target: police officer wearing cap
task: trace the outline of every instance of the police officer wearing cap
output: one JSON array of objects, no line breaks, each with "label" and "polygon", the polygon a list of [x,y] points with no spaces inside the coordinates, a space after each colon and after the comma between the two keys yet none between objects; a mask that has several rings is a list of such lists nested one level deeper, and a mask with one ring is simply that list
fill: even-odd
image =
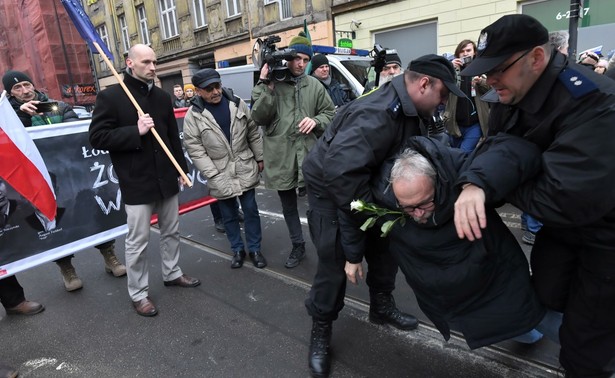
[{"label": "police officer wearing cap", "polygon": [[363,278],[362,259],[366,258],[369,268],[366,279],[370,294],[369,320],[378,324],[389,324],[403,330],[415,329],[419,324],[416,318],[397,309],[392,293],[398,268],[387,248],[387,239],[381,238],[379,231],[361,231],[360,227],[366,218],[361,214],[351,213],[350,204],[353,200],[374,201],[369,185],[371,180],[378,176],[381,164],[398,153],[405,141],[412,136],[427,135],[427,128],[420,119],[430,118],[438,106],[447,102],[449,91],[459,96],[464,96],[456,85],[454,67],[445,58],[435,55],[426,55],[411,62],[404,74],[396,77],[368,96],[363,96],[341,108],[331,124],[304,161],[303,169],[307,187],[309,208],[308,219],[310,230],[319,258],[318,267],[309,296],[305,303],[309,314],[313,318],[309,355],[309,367],[313,376],[322,377],[329,375],[331,360],[329,346],[333,322],[343,308],[347,277],[352,283],[357,283],[357,276]]},{"label": "police officer wearing cap", "polygon": [[[485,74],[499,101],[492,108],[489,124],[491,133],[503,132],[520,136],[538,145],[542,151],[542,172],[519,187],[507,198],[511,203],[540,220],[545,225],[537,234],[531,257],[531,267],[535,289],[540,299],[549,309],[563,312],[563,322],[559,333],[561,345],[560,362],[569,377],[612,377],[615,372],[615,189],[615,83],[574,63],[549,44],[547,29],[532,17],[525,15],[507,15],[482,30],[478,43],[478,57],[460,74],[471,76]],[[485,226],[482,190],[467,177],[461,177],[459,182],[464,188],[456,204],[455,222],[459,236],[473,240],[481,237],[481,227]],[[499,168],[483,163],[485,179],[489,183],[490,171]]]}]

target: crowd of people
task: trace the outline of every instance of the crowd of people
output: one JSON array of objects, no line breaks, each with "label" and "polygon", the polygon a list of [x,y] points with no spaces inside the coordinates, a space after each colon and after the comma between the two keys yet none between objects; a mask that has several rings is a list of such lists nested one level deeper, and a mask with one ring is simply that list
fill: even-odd
[{"label": "crowd of people", "polygon": [[[408,331],[418,328],[417,318],[398,309],[393,296],[398,268],[414,292],[421,309],[447,340],[452,329],[462,333],[471,349],[509,339],[532,344],[544,336],[561,345],[559,360],[568,377],[611,377],[615,372],[615,204],[613,150],[610,137],[615,116],[615,82],[606,78],[615,68],[592,51],[582,54],[577,62],[567,57],[568,37],[564,32],[551,33],[530,15],[504,16],[482,30],[478,41],[461,40],[451,58],[430,54],[411,60],[404,71],[398,54],[387,54],[379,85],[353,101],[331,75],[327,55],[314,55],[310,40],[301,33],[288,44],[296,56],[287,62],[288,77],[273,81],[265,63],[253,91],[251,108],[224,85],[218,71],[208,68],[195,72],[189,85],[173,87],[174,98],[153,84],[156,73],[156,55],[148,45],[134,45],[127,54],[124,82],[143,112],[126,109],[127,95],[116,85],[98,94],[89,133],[92,147],[109,151],[122,190],[129,230],[125,243],[125,268],[113,254],[113,241],[98,246],[105,259],[105,269],[116,276],[127,275],[128,294],[138,315],[155,316],[158,311],[148,293],[148,263],[149,220],[154,210],[159,214],[162,266],[164,286],[197,287],[201,280],[185,275],[179,267],[178,190],[185,182],[166,156],[159,154],[151,130],[154,126],[184,172],[188,171],[172,108],[189,107],[184,120],[184,147],[197,168],[207,179],[211,195],[217,199],[217,225],[221,223],[232,252],[231,269],[241,268],[247,256],[258,269],[266,268],[256,190],[263,176],[266,188],[277,191],[291,245],[284,267],[295,268],[307,255],[298,209],[298,197],[307,192],[309,232],[317,252],[317,269],[305,306],[312,323],[309,339],[308,367],[313,377],[329,377],[332,367],[332,326],[343,308],[347,281],[355,284],[365,277],[370,297],[369,321]],[[45,99],[25,73],[9,70],[2,81],[24,126],[71,120],[70,106],[62,103],[62,116],[38,112],[36,105]],[[45,308],[39,303],[27,301],[15,276],[0,280],[0,300],[9,314],[36,314]],[[507,201],[523,211],[524,242],[533,245],[529,261],[495,209]],[[82,287],[68,257],[58,261],[67,291]],[[441,112],[446,136],[436,136],[428,125]],[[357,202],[388,209],[386,216],[370,217]],[[0,183],[0,207],[7,201]]]}]

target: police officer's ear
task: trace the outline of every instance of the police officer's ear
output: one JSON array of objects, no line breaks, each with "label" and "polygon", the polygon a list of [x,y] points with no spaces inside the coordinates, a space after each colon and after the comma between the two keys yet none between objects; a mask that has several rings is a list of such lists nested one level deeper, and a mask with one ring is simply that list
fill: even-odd
[{"label": "police officer's ear", "polygon": [[544,46],[537,46],[532,49],[528,55],[528,58],[530,62],[532,70],[536,70],[541,71],[547,65],[550,58],[550,54]]}]

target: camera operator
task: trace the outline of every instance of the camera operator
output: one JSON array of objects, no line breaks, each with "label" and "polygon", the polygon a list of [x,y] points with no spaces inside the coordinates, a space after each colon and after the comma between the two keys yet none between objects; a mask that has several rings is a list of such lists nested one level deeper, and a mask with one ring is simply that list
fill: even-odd
[{"label": "camera operator", "polygon": [[[401,60],[399,56],[396,52],[396,50],[390,50],[386,49],[391,53],[386,53],[384,57],[384,65],[380,74],[378,86],[382,86],[387,82],[393,79],[394,77],[399,75],[403,72]],[[376,81],[371,81],[366,84],[363,94],[365,94],[376,88]]]},{"label": "camera operator", "polygon": [[294,50],[294,59],[287,61],[288,76],[281,80],[273,79],[268,64],[262,64],[259,83],[252,90],[252,119],[264,128],[264,171],[266,188],[277,190],[281,201],[284,217],[292,244],[292,249],[285,265],[288,269],[296,267],[305,256],[305,244],[297,206],[297,188],[305,188],[301,166],[305,157],[334,116],[334,105],[324,86],[315,78],[304,73],[313,53],[311,42],[301,33],[290,41],[289,49]]},{"label": "camera operator", "polygon": [[460,76],[459,72],[471,62],[476,53],[476,46],[474,42],[470,40],[463,40],[456,48],[452,62],[457,74],[457,85],[467,97],[458,99],[456,96],[450,96],[444,112],[445,126],[449,136],[450,147],[459,148],[464,151],[469,152],[475,148],[482,136],[487,134],[488,126],[489,108],[488,104],[479,98],[490,89],[486,82],[486,77],[482,76],[468,77]]}]

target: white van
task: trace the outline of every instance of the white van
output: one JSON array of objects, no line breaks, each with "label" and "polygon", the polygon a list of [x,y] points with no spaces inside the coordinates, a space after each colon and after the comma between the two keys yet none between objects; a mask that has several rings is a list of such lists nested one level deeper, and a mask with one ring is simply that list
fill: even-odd
[{"label": "white van", "polygon": [[[313,46],[315,53],[326,53],[328,58],[332,77],[337,80],[348,93],[350,98],[354,99],[360,96],[363,92],[364,86],[368,81],[373,80],[372,58],[368,56],[369,51],[365,50],[355,50],[315,45]],[[240,97],[249,105],[251,101],[251,93],[254,86],[258,82],[260,71],[252,64],[242,66],[223,68],[217,70],[221,76],[223,86],[229,88],[233,89],[234,94]],[[332,55],[326,52],[334,52]]]}]

